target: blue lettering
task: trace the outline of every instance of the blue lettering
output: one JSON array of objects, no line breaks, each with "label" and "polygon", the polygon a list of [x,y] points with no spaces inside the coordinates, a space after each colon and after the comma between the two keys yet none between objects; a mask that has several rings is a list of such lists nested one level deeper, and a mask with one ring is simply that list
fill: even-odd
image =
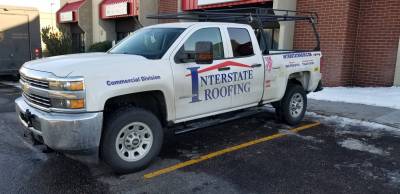
[{"label": "blue lettering", "polygon": [[244,84],[244,91],[247,93],[251,92],[250,91],[250,82],[248,82]]},{"label": "blue lettering", "polygon": [[193,103],[201,101],[199,98],[199,87],[198,80],[199,80],[198,76],[198,72],[197,70],[201,67],[193,67],[189,68],[186,68],[191,71],[192,88],[192,99],[191,103]]},{"label": "blue lettering", "polygon": [[222,83],[227,83],[226,76],[228,75],[225,74],[223,74],[221,75]]},{"label": "blue lettering", "polygon": [[243,94],[244,89],[242,84],[238,84],[237,86],[241,94],[242,92]]},{"label": "blue lettering", "polygon": [[221,84],[221,83],[220,80],[221,82],[220,76],[221,78],[221,74],[216,74],[215,77],[215,83],[217,84]]},{"label": "blue lettering", "polygon": [[220,96],[222,97],[226,97],[227,95],[227,88],[226,87],[222,87],[220,90]]},{"label": "blue lettering", "polygon": [[219,96],[219,92],[218,88],[213,88],[212,91],[212,95],[213,99],[217,99]]},{"label": "blue lettering", "polygon": [[206,101],[210,99],[212,99],[210,95],[211,91],[210,89],[205,89],[205,99]]},{"label": "blue lettering", "polygon": [[208,76],[203,77],[202,75],[201,80],[201,86],[207,86],[208,85],[208,81],[207,83],[208,79]]}]

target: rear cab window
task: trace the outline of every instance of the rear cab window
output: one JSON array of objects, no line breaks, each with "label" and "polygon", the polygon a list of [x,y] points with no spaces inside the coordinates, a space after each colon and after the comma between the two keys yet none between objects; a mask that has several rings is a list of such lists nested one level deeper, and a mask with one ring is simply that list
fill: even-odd
[{"label": "rear cab window", "polygon": [[227,28],[232,48],[233,57],[237,58],[240,57],[254,56],[254,51],[252,41],[249,33],[247,29],[243,28]]}]

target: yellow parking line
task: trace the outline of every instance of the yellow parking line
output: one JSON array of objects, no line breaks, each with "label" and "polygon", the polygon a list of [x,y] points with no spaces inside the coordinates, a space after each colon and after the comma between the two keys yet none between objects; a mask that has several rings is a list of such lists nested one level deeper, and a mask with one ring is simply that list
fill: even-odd
[{"label": "yellow parking line", "polygon": [[[144,175],[144,178],[147,179],[153,178],[157,176],[171,172],[187,166],[188,166],[219,156],[223,155],[227,153],[231,152],[251,146],[257,144],[268,141],[288,135],[288,134],[281,133],[277,133],[277,134],[272,135],[241,144],[221,150],[204,155],[198,158],[186,161],[160,170],[149,173]],[[298,127],[290,130],[290,131],[295,132],[297,132],[310,128],[320,125],[320,122],[317,122],[313,123]]]}]

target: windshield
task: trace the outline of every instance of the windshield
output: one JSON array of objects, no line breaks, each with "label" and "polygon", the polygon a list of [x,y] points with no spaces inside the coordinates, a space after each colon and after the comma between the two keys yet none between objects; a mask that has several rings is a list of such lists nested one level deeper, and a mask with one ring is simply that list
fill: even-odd
[{"label": "windshield", "polygon": [[133,34],[125,39],[109,51],[109,53],[116,54],[128,54],[139,55],[149,59],[160,59],[165,53],[173,43],[185,29],[183,28],[148,28],[146,29],[138,30]]}]

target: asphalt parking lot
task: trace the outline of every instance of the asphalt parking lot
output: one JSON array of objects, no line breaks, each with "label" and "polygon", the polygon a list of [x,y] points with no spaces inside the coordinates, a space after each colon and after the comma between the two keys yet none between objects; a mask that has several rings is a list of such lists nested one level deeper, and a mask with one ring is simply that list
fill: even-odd
[{"label": "asphalt parking lot", "polygon": [[400,193],[400,134],[395,130],[378,125],[373,125],[323,117],[310,113],[301,125],[292,127],[277,122],[271,109],[267,108],[262,112],[246,118],[196,131],[178,135],[168,140],[156,161],[147,170],[127,175],[115,175],[103,164],[87,165],[57,153],[43,153],[40,146],[32,146],[23,138],[23,131],[14,113],[13,101],[19,94],[18,88],[8,83],[0,85],[0,183],[1,193],[134,193]]}]

